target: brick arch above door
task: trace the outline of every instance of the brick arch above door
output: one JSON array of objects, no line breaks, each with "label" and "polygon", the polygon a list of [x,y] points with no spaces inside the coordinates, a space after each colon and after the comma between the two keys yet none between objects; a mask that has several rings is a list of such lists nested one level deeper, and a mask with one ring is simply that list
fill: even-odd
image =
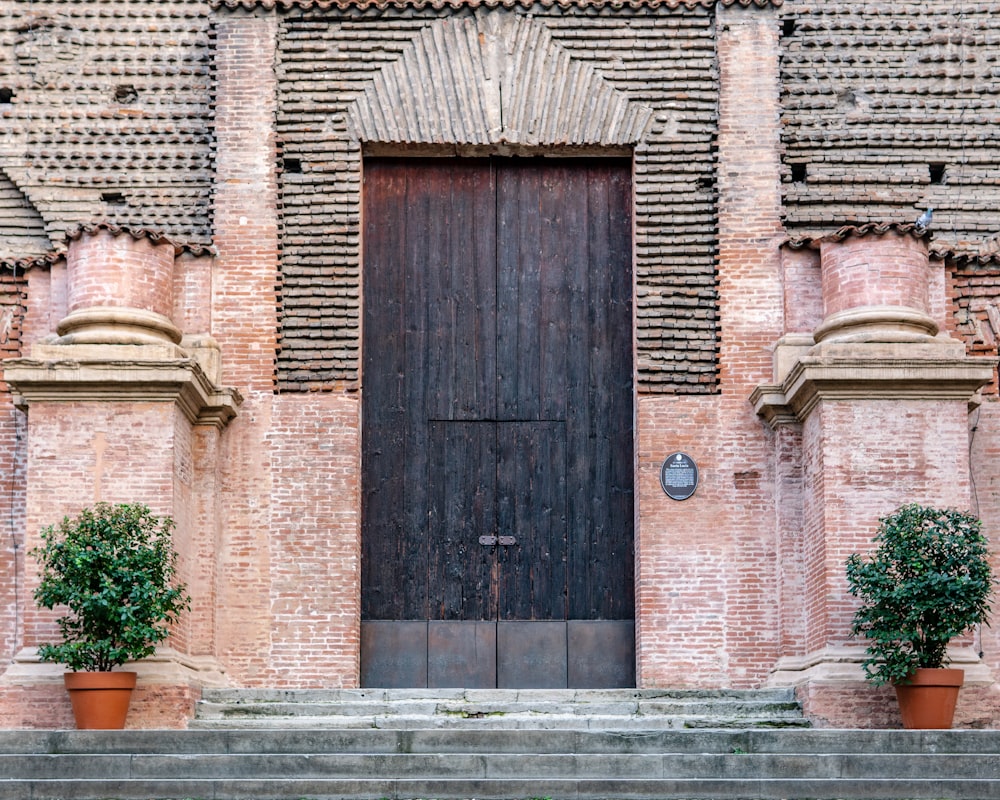
[{"label": "brick arch above door", "polygon": [[418,33],[409,47],[372,77],[349,111],[355,134],[361,142],[385,144],[411,144],[626,147],[640,141],[654,111],[611,86],[593,67],[558,44],[543,23],[523,15],[494,13],[438,20]]},{"label": "brick arch above door", "polygon": [[[278,17],[277,56],[281,297],[279,347],[275,368],[276,392],[353,391],[360,387],[360,248],[362,156],[425,155],[632,155],[634,182],[635,354],[638,392],[710,395],[718,390],[715,161],[718,97],[713,11],[702,6],[648,9],[623,8],[599,15],[589,9],[533,6],[530,15],[518,9],[386,9],[374,15],[352,6],[341,10],[319,8]],[[651,109],[648,123],[602,123],[579,139],[607,143],[562,148],[551,133],[543,134],[549,144],[454,145],[464,122],[440,119],[427,110],[428,75],[439,75],[430,66],[406,73],[407,58],[427,58],[426,37],[444,35],[446,24],[495,31],[503,53],[534,43],[533,60],[521,60],[532,91],[519,97],[527,111],[550,81],[552,96],[561,96],[555,85],[574,84],[572,105],[587,108],[603,96],[618,113]],[[453,144],[408,144],[359,138],[358,113],[386,114],[391,103],[414,106],[408,113],[449,132]],[[364,97],[377,82],[390,79],[396,83],[377,105]],[[413,97],[398,91],[401,80],[412,85]],[[588,119],[614,120],[588,110]],[[468,103],[467,89],[452,102]],[[403,135],[376,134],[386,140]]]}]

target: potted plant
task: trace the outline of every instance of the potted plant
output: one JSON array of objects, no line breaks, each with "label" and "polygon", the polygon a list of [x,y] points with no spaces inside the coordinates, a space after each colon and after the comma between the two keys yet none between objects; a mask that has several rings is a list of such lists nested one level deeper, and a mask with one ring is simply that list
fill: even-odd
[{"label": "potted plant", "polygon": [[[68,612],[56,620],[63,639],[60,643],[39,645],[41,661],[64,663],[71,671],[64,674],[78,728],[123,728],[136,673],[112,670],[116,667],[149,656],[168,635],[168,628],[191,603],[184,586],[174,584],[177,555],[171,543],[172,518],[155,516],[144,504],[98,504],[41,531],[42,544],[31,551],[41,566],[41,580],[33,595],[42,608],[68,607]],[[110,684],[109,695],[103,687]]]},{"label": "potted plant", "polygon": [[979,519],[967,513],[908,504],[881,520],[874,541],[877,545],[867,558],[853,553],[846,562],[849,592],[862,600],[852,622],[851,634],[868,639],[867,657],[862,666],[873,685],[894,684],[905,728],[950,728],[964,670],[946,668],[949,662],[947,647],[950,641],[988,620],[989,600],[994,584],[986,539],[981,532]]}]

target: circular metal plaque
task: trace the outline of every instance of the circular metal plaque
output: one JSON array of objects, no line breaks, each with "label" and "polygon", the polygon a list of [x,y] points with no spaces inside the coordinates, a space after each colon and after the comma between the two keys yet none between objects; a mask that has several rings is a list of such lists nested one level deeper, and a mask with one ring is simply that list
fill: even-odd
[{"label": "circular metal plaque", "polygon": [[694,494],[697,488],[699,478],[699,474],[697,466],[691,457],[681,452],[670,453],[663,462],[660,473],[660,481],[664,492],[673,500],[686,500]]}]

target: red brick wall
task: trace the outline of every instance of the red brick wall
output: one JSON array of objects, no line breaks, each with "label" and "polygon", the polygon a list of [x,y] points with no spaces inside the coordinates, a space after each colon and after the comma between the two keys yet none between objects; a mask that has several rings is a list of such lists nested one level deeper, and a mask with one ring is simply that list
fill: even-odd
[{"label": "red brick wall", "polygon": [[100,306],[137,308],[152,311],[169,317],[173,308],[173,283],[174,245],[167,243],[155,244],[148,238],[134,238],[126,233],[115,234],[107,230],[100,230],[95,233],[82,235],[70,243],[69,259],[72,264],[68,284],[68,306],[70,311]]},{"label": "red brick wall", "polygon": [[[983,530],[990,540],[993,553],[994,573],[1000,577],[1000,468],[1000,401],[994,396],[988,396],[971,416],[971,432],[972,486],[970,508],[983,520]],[[1000,607],[1000,598],[994,595],[992,624],[977,633],[985,661],[996,675],[1000,675],[1000,618],[997,611]],[[994,699],[994,726],[1000,717],[1000,699]]]},{"label": "red brick wall", "polygon": [[[949,275],[949,298],[952,302],[949,330],[964,340],[970,355],[997,356],[1000,337],[1000,270],[995,266],[988,268],[979,268],[974,264],[953,269]],[[982,391],[995,396],[998,390],[997,379],[995,372],[993,384]]]},{"label": "red brick wall", "polygon": [[22,337],[22,355],[29,356],[32,344],[54,333],[58,323],[67,313],[66,261],[61,259],[47,270],[40,268],[30,270],[27,275],[27,288]]},{"label": "red brick wall", "polygon": [[[98,501],[147,503],[156,514],[172,514],[175,418],[182,413],[170,403],[141,403],[111,404],[98,401],[33,402],[29,413],[32,435],[28,440],[25,537],[27,551],[39,543],[41,529]],[[55,613],[37,609],[29,602],[25,610],[25,646],[33,646],[53,635]],[[25,596],[30,598],[38,579],[37,564],[29,558],[26,571]]]},{"label": "red brick wall", "polygon": [[726,516],[717,534],[728,539],[727,568],[722,578],[727,595],[725,652],[727,676],[734,686],[753,686],[762,684],[777,656],[780,626],[773,436],[755,415],[747,399],[754,386],[771,379],[774,343],[784,331],[779,244],[782,240],[779,147],[778,29],[772,9],[742,9],[718,8],[717,43],[720,75],[719,188],[719,280],[721,331],[720,369],[722,392],[717,439],[720,458],[717,465],[724,488],[711,500]]},{"label": "red brick wall", "polygon": [[357,686],[358,678],[360,607],[360,405],[358,396],[324,393],[276,397],[267,443],[273,480],[271,504],[271,645],[268,681],[286,686],[337,687]]},{"label": "red brick wall", "polygon": [[168,315],[181,330],[189,334],[208,333],[212,331],[212,297],[213,259],[208,256],[195,256],[188,253],[181,253],[174,262],[173,277],[173,303],[172,312]]},{"label": "red brick wall", "polygon": [[[778,84],[778,27],[773,9],[719,7],[718,265],[721,394],[709,396],[639,395],[637,402],[637,553],[638,677],[641,686],[753,687],[765,684],[778,658],[845,642],[851,608],[842,577],[846,554],[866,547],[878,517],[908,499],[951,504],[968,497],[965,401],[826,401],[803,423],[769,430],[747,401],[753,388],[771,382],[775,344],[785,332],[811,332],[824,316],[817,252],[782,250]],[[33,404],[32,425],[49,433],[29,443],[29,491],[15,498],[15,517],[24,512],[29,548],[40,527],[97,499],[143,501],[177,518],[181,571],[193,599],[191,611],[177,628],[171,644],[186,654],[217,657],[235,686],[355,686],[358,680],[360,411],[357,393],[274,394],[279,262],[274,126],[276,16],[236,10],[217,17],[217,132],[216,259],[185,256],[159,270],[152,302],[188,334],[212,333],[221,346],[224,385],[238,387],[246,401],[226,431],[191,426],[171,404],[82,402]],[[97,287],[69,291],[65,264],[32,275],[23,329],[25,343],[47,335],[81,296],[105,302]],[[1000,417],[992,400],[982,408],[973,448],[978,506],[991,531],[1000,525],[1000,489],[991,466],[1000,452]],[[181,724],[193,696],[186,686],[143,686],[129,725]],[[670,501],[659,486],[659,466],[673,450],[689,453],[701,469],[699,491],[685,502]],[[0,705],[0,725],[26,724],[32,702],[42,724],[66,724],[68,705],[33,688]],[[937,319],[943,314],[943,271],[925,272],[923,288],[900,270],[894,294],[878,301],[916,303]],[[805,689],[818,719],[854,725],[870,718],[869,706],[851,705],[837,689],[821,697]],[[0,417],[0,438],[18,473],[17,412]],[[850,279],[827,287],[835,303],[873,302],[869,286],[852,292]],[[52,615],[30,610],[25,645],[52,631]],[[0,574],[0,622],[13,629],[10,570]],[[1000,640],[991,629],[982,636],[988,664],[1000,669]],[[134,291],[121,285],[112,300]],[[31,594],[31,570],[21,600]],[[109,265],[95,260],[93,274]]]},{"label": "red brick wall", "polygon": [[[773,343],[783,334],[783,308],[778,144],[777,29],[771,10],[718,9],[717,43],[720,74],[719,138],[719,286],[722,339],[720,353],[721,396],[697,399],[640,397],[638,404],[638,484],[639,512],[637,588],[639,623],[638,675],[641,686],[761,686],[779,653],[780,629],[777,520],[773,436],[754,414],[747,399],[755,385],[771,381]],[[663,457],[675,450],[687,452],[699,466],[702,481],[696,494],[685,502],[670,501],[659,486],[658,476]]]},{"label": "red brick wall", "polygon": [[777,564],[778,591],[776,598],[780,616],[780,655],[798,654],[804,652],[808,616],[803,599],[806,595],[805,551],[802,533],[805,489],[804,484],[805,478],[802,453],[803,439],[800,425],[785,425],[776,430],[774,455],[775,467],[774,501],[776,506]]},{"label": "red brick wall", "polygon": [[[55,637],[55,613],[36,609],[30,597],[37,580],[37,564],[30,558],[23,564],[23,554],[40,541],[40,529],[99,500],[147,503],[156,513],[172,515],[176,523],[175,542],[180,555],[179,576],[193,597],[192,610],[174,630],[168,645],[183,654],[211,657],[215,652],[216,552],[219,524],[217,483],[219,431],[211,426],[194,428],[179,406],[171,402],[132,401],[126,398],[113,402],[72,398],[71,391],[65,401],[32,400],[29,414],[30,432],[24,452],[27,489],[21,491],[24,508],[19,624],[23,624],[24,635],[10,644],[11,654]],[[72,242],[69,269],[61,260],[50,270],[32,269],[25,307],[22,337],[27,346],[48,336],[68,310],[68,295],[76,290],[76,306],[132,304],[170,314],[176,306],[193,333],[204,332],[211,319],[210,295],[211,261],[204,258],[183,258],[180,280],[174,272],[174,245],[152,247],[146,239],[100,230]],[[0,724],[23,725],[26,718],[41,726],[64,725],[69,710],[62,689],[47,685],[61,674],[60,666],[29,666],[15,669],[21,675],[3,689],[4,714]],[[195,690],[184,678],[141,678],[129,726],[182,725],[191,712]],[[100,348],[85,351],[88,358],[100,357]],[[150,284],[134,279],[139,273],[153,279]],[[69,347],[65,358],[76,357],[77,351]],[[44,699],[54,692],[59,699]]]},{"label": "red brick wall", "polygon": [[855,604],[847,594],[843,567],[850,553],[868,551],[879,519],[907,502],[964,508],[969,508],[968,449],[962,445],[967,439],[967,407],[965,401],[877,400],[823,401],[806,422],[806,440],[811,446],[805,469],[806,478],[815,493],[809,501],[810,512],[805,533],[807,549],[805,598],[809,623],[807,652],[829,644],[845,644]]},{"label": "red brick wall", "polygon": [[818,251],[810,249],[791,250],[786,248],[781,251],[783,273],[785,332],[811,333],[819,324],[824,316],[820,256]]},{"label": "red brick wall", "polygon": [[907,234],[888,233],[881,236],[867,236],[853,237],[822,249],[822,289],[825,315],[867,306],[903,306],[927,313],[930,309],[928,292],[930,274],[925,243]]},{"label": "red brick wall", "polygon": [[219,15],[217,24],[216,83],[217,190],[215,200],[216,259],[213,277],[212,331],[221,346],[224,384],[238,387],[245,399],[239,416],[226,429],[219,452],[220,529],[226,533],[217,541],[217,616],[216,651],[236,684],[264,685],[273,678],[270,663],[272,601],[270,579],[273,555],[270,516],[272,485],[266,435],[271,424],[277,320],[278,240],[274,124],[276,94],[273,57],[277,22],[273,12],[236,12]]},{"label": "red brick wall", "polygon": [[[730,626],[728,596],[732,549],[726,503],[718,500],[728,497],[731,488],[724,470],[725,442],[722,437],[718,398],[689,398],[640,396],[638,406],[637,485],[638,509],[636,589],[637,637],[637,679],[641,687],[670,686],[726,686],[729,682],[725,655],[726,637]],[[674,450],[688,453],[700,468],[700,484],[695,494],[686,501],[673,501],[660,489],[659,472],[663,459]]]}]

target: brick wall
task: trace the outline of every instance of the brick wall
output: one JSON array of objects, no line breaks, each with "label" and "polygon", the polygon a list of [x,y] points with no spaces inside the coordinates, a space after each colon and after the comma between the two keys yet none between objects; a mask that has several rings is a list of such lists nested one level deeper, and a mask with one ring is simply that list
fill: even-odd
[{"label": "brick wall", "polygon": [[[1000,461],[1000,407],[997,396],[997,380],[995,371],[993,383],[983,389],[983,403],[970,413],[971,509],[983,520],[983,529],[993,545],[993,565],[995,573],[1000,575],[1000,471],[995,467]],[[952,274],[956,333],[962,336],[971,355],[997,356],[997,342],[1000,335],[1000,279],[995,264],[991,261],[984,264],[973,261],[958,265]],[[994,615],[993,624],[977,632],[978,643],[986,663],[996,674],[1000,674],[1000,628]],[[986,717],[986,725],[993,725],[1000,716],[1000,699],[994,691],[977,697],[976,715],[968,713],[967,718]]]},{"label": "brick wall", "polygon": [[787,0],[780,6],[783,164],[782,171],[787,226],[793,235],[824,233],[848,223],[913,222],[924,207],[935,207],[934,248],[976,254],[998,230],[991,210],[1000,204],[1000,190],[993,178],[999,131],[994,121],[1000,97],[1000,84],[995,77],[993,51],[1000,20],[992,4],[933,0],[868,0],[864,3]]},{"label": "brick wall", "polygon": [[[949,271],[952,306],[951,322],[953,332],[964,340],[969,354],[996,357],[1000,340],[1000,273],[994,263],[979,264],[975,261],[966,261],[958,264]],[[991,396],[998,394],[996,375],[992,385],[983,391]]]},{"label": "brick wall", "polygon": [[[718,157],[719,164],[719,288],[722,337],[720,353],[721,397],[709,399],[660,398],[639,394],[637,426],[639,528],[638,532],[637,609],[639,617],[639,681],[642,686],[760,686],[779,653],[781,619],[775,496],[776,467],[771,437],[746,401],[754,385],[771,379],[772,347],[783,331],[781,272],[778,244],[781,240],[779,176],[776,144],[778,135],[777,34],[772,10],[717,10],[717,39],[720,86]],[[694,497],[682,502],[670,501],[659,486],[658,476],[663,457],[675,450],[687,452],[699,466],[702,482]]]},{"label": "brick wall", "polygon": [[844,564],[851,553],[867,551],[879,519],[907,502],[969,508],[968,450],[955,444],[967,440],[967,407],[963,401],[911,400],[825,401],[805,423],[815,448],[809,455],[805,472],[816,493],[805,533],[808,548],[806,598],[810,623],[806,650],[814,650],[826,644],[845,644],[855,603],[845,592]]},{"label": "brick wall", "polygon": [[272,547],[270,579],[271,649],[269,655],[269,682],[287,686],[344,687],[357,686],[360,618],[360,405],[355,395],[321,393],[276,397],[268,438],[269,468],[273,477],[270,524]]},{"label": "brick wall", "polygon": [[[903,306],[927,313],[929,308],[930,267],[925,250],[912,236],[892,234],[877,237],[877,246],[873,241],[876,237],[854,237],[822,251],[822,293],[825,316],[868,306]],[[872,252],[874,246],[879,247],[877,257]]]},{"label": "brick wall", "polygon": [[[31,403],[30,414],[31,430],[46,434],[30,437],[27,450],[25,540],[28,551],[40,542],[39,530],[98,501],[147,503],[156,514],[172,514],[175,416],[182,413],[171,404],[163,403],[110,404],[97,401]],[[25,646],[33,646],[54,634],[54,612],[38,610],[29,602],[25,611]],[[30,559],[26,572],[25,597],[29,597],[37,584],[38,566]]]},{"label": "brick wall", "polygon": [[[787,332],[812,332],[825,314],[818,252],[784,249],[783,213],[796,234],[883,208],[902,210],[918,202],[905,181],[876,191],[885,161],[844,178],[859,145],[826,147],[812,128],[810,105],[829,93],[803,89],[810,68],[820,65],[822,86],[848,81],[833,58],[852,23],[864,46],[881,13],[897,28],[910,7],[786,2],[780,11],[765,4],[587,10],[538,3],[532,18],[567,53],[656,114],[636,152],[637,365],[637,550],[638,677],[642,686],[761,686],[778,660],[844,641],[851,608],[841,577],[846,554],[866,547],[877,517],[912,497],[949,504],[966,497],[992,531],[1000,524],[1000,492],[992,467],[1000,451],[1000,417],[992,394],[973,417],[972,477],[964,467],[967,419],[964,401],[826,402],[803,422],[769,430],[747,401],[753,388],[773,381],[774,344]],[[27,540],[0,570],[0,621],[7,650],[39,641],[53,622],[28,604],[33,574],[22,558],[42,525],[97,498],[142,500],[178,518],[178,545],[193,604],[171,643],[188,656],[218,657],[233,685],[352,686],[358,675],[360,425],[357,370],[361,145],[350,137],[347,108],[373,73],[400,54],[416,34],[454,11],[396,6],[378,14],[300,3],[289,13],[234,2],[217,11],[212,31],[202,3],[102,4],[94,30],[115,33],[143,21],[158,37],[173,32],[183,41],[183,69],[201,76],[214,45],[216,194],[209,225],[204,167],[208,148],[205,94],[191,85],[190,126],[179,111],[164,159],[150,157],[150,187],[191,147],[190,161],[160,194],[164,213],[139,215],[206,242],[211,227],[218,256],[196,249],[173,261],[168,301],[154,301],[186,334],[212,334],[222,347],[223,381],[246,396],[240,415],[225,432],[189,425],[170,404],[39,403],[31,420],[53,434],[26,444],[23,417],[10,406],[0,416],[0,455],[14,479],[7,514]],[[0,309],[24,306],[20,339],[26,345],[46,337],[75,305],[65,262],[52,258],[49,269],[33,269],[11,293],[9,274],[0,285]],[[958,262],[951,285],[957,330],[973,353],[996,353],[998,284],[991,264]],[[848,701],[845,691],[804,691],[818,721],[892,723],[884,691]],[[0,725],[67,724],[69,707],[36,686],[0,701]],[[182,724],[192,697],[186,686],[147,685],[138,698],[131,725]],[[689,453],[701,469],[701,486],[688,501],[672,502],[659,487],[659,465],[673,450]],[[93,187],[67,164],[75,189],[52,191],[52,205],[39,204],[51,229],[93,212]],[[943,266],[926,272],[928,297],[901,293],[939,322],[946,316]],[[955,229],[980,234],[988,189],[950,207]],[[38,102],[55,115],[60,103],[18,72],[12,120]],[[990,690],[976,689],[962,711],[964,724],[989,724]],[[128,115],[93,118],[88,104],[86,148]],[[898,172],[922,189],[928,153],[920,150]],[[21,568],[24,640],[18,643],[11,569]],[[1000,670],[1000,636],[990,628],[981,635],[987,665]],[[46,163],[61,164],[55,129],[43,126]],[[789,166],[798,159],[825,165],[799,185]],[[846,211],[831,193],[837,185],[863,186]],[[185,197],[197,208],[182,225],[176,219]],[[54,505],[42,487],[64,486]],[[929,16],[939,23],[945,4],[934,2]],[[832,125],[839,111],[818,115]]]},{"label": "brick wall", "polygon": [[[1000,471],[995,466],[1000,463],[1000,404],[994,396],[985,399],[981,407],[972,413],[970,418],[971,428],[971,455],[972,463],[970,508],[983,519],[983,529],[993,546],[993,561],[995,573],[1000,576]],[[1000,626],[994,613],[992,627],[984,627],[979,633],[986,661],[996,674],[1000,674]],[[998,605],[994,598],[994,609]]]},{"label": "brick wall", "polygon": [[[548,3],[533,5],[530,27],[551,41],[561,60],[552,81],[567,81],[571,70],[594,70],[601,85],[610,87],[653,115],[635,148],[636,294],[638,381],[646,392],[705,394],[717,391],[718,317],[716,308],[714,139],[716,131],[717,81],[712,10],[696,4],[663,3],[657,8],[620,8],[612,14],[596,9],[563,8]],[[394,66],[443,15],[437,10],[388,8],[375,16],[355,9],[308,5],[304,12],[281,17],[279,28],[277,129],[281,145],[281,326],[277,378],[281,391],[356,389],[358,376],[360,277],[358,257],[362,145],[351,122],[353,106],[371,87],[380,70]],[[457,101],[437,118],[421,120],[425,137],[417,141],[375,142],[398,152],[483,154],[472,147],[487,139],[461,135],[467,110]],[[543,119],[533,120],[529,149],[513,140],[514,153],[550,152],[576,142],[568,129],[551,130],[558,108]],[[396,130],[416,115],[420,105],[406,101],[391,110],[401,119],[386,126]],[[420,73],[399,78],[404,84],[425,85],[429,77]],[[481,24],[501,27],[506,10],[498,10]],[[537,101],[540,116],[553,100],[547,95]],[[424,61],[440,58],[448,71],[447,54],[431,53]],[[570,102],[563,117],[579,120]],[[598,153],[607,142],[588,142]]]},{"label": "brick wall", "polygon": [[266,437],[271,424],[276,333],[276,300],[278,241],[274,124],[275,107],[274,56],[277,25],[275,14],[264,11],[220,14],[216,28],[216,135],[218,143],[215,219],[217,257],[213,274],[212,330],[223,353],[223,384],[237,386],[245,397],[240,416],[230,425],[220,445],[218,479],[221,536],[217,541],[216,652],[237,684],[265,684],[272,678],[270,663],[272,602],[270,576],[273,562],[270,500],[273,491]]},{"label": "brick wall", "polygon": [[134,238],[125,232],[117,234],[131,240],[126,242],[116,242],[115,232],[100,229],[96,234],[77,238],[72,244],[73,269],[68,284],[68,308],[70,312],[99,306],[128,307],[149,310],[168,317],[173,309],[174,287],[173,275],[175,247],[169,242],[155,243],[146,237]]},{"label": "brick wall", "polygon": [[[6,661],[15,654],[23,620],[25,555],[23,530],[25,493],[24,488],[25,422],[23,413],[13,407],[7,385],[0,380],[0,485],[0,608],[0,656]],[[22,273],[17,275],[4,271],[0,273],[0,358],[11,358],[20,356],[27,279]]]},{"label": "brick wall", "polygon": [[100,3],[0,1],[0,89],[6,90],[0,116],[0,136],[6,144],[0,158],[0,230],[13,227],[19,235],[0,238],[0,259],[21,259],[63,244],[63,234],[78,224],[102,220],[142,229],[164,230],[183,240],[207,245],[211,236],[211,200],[213,157],[210,10],[205,0],[159,0],[152,2],[109,0]]}]

